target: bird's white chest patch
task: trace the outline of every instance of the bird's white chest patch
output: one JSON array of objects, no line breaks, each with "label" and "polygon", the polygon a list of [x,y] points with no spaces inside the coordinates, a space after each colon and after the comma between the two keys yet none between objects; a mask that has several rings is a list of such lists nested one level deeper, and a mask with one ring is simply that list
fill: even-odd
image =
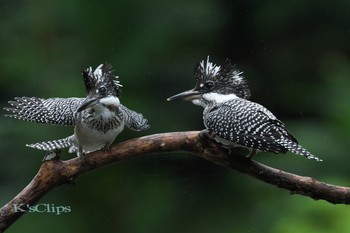
[{"label": "bird's white chest patch", "polygon": [[218,104],[221,103],[225,102],[238,98],[235,94],[226,94],[210,93],[206,93],[204,94],[203,95],[203,99],[204,99],[209,102],[214,102]]},{"label": "bird's white chest patch", "polygon": [[118,97],[112,96],[107,96],[109,97],[102,98],[100,101],[101,104],[108,105],[113,105],[117,107],[121,106],[120,105],[120,102]]},{"label": "bird's white chest patch", "polygon": [[114,114],[113,108],[115,111],[118,107],[119,109],[120,103],[119,98],[118,98],[114,96],[109,96],[104,98],[103,98],[98,102],[100,103],[95,105],[91,108],[93,108],[95,112],[94,114],[97,115],[102,115],[100,116],[104,119],[106,119],[114,117],[115,113]]},{"label": "bird's white chest patch", "polygon": [[79,124],[75,126],[74,132],[78,145],[78,147],[80,147],[84,153],[88,153],[94,151],[99,150],[107,146],[109,146],[122,131],[124,128],[124,123],[121,123],[120,126],[111,129],[105,132],[94,129],[90,127],[88,127],[84,124]]}]

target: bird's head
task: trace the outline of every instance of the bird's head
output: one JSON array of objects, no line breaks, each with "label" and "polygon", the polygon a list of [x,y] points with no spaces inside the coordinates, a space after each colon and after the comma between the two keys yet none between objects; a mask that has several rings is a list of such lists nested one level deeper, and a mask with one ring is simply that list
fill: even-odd
[{"label": "bird's head", "polygon": [[120,90],[122,86],[119,81],[117,76],[113,74],[112,66],[106,63],[99,65],[93,72],[91,66],[83,71],[83,75],[84,83],[86,88],[87,96],[86,98],[77,110],[79,112],[85,109],[93,106],[99,103],[109,108],[118,108],[120,104],[119,100]]},{"label": "bird's head", "polygon": [[213,102],[219,103],[237,97],[248,99],[250,96],[250,92],[246,81],[243,76],[241,76],[242,73],[233,66],[228,59],[224,63],[222,66],[218,66],[209,61],[209,55],[207,59],[202,61],[196,65],[194,72],[196,83],[195,88],[178,94],[168,98],[168,101],[177,100],[189,100],[198,105],[205,107],[208,103]]}]

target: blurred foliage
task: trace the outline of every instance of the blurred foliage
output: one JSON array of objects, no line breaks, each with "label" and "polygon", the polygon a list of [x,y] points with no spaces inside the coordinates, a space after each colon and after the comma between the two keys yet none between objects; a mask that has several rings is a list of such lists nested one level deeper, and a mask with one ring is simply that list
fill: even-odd
[{"label": "blurred foliage", "polygon": [[[166,103],[167,97],[194,86],[192,71],[195,64],[209,54],[214,62],[221,63],[227,56],[243,71],[251,87],[252,99],[264,105],[277,115],[306,148],[323,159],[321,164],[290,154],[286,155],[258,154],[256,159],[271,166],[339,185],[350,186],[347,145],[350,131],[350,61],[350,2],[345,0],[331,1],[302,0],[286,1],[177,0],[117,1],[31,1],[5,0],[0,2],[0,37],[1,55],[0,102],[2,107],[15,96],[61,97],[84,96],[81,74],[82,69],[108,61],[113,65],[124,86],[121,101],[130,108],[143,113],[150,121],[152,128],[142,133],[125,130],[116,141],[121,141],[147,134],[172,131],[199,130],[203,128],[200,108],[184,102]],[[58,216],[51,214],[26,214],[11,227],[8,232],[219,232],[348,232],[350,212],[347,206],[337,206],[288,193],[244,175],[222,168],[185,153],[171,153],[147,156],[113,165],[78,178],[74,187],[64,186],[54,189],[40,202],[71,207],[72,212]],[[32,124],[0,116],[0,146],[2,158],[0,173],[0,195],[1,205],[10,200],[30,181],[37,171],[44,153],[23,146],[28,143],[64,137],[72,133],[72,128]],[[64,152],[64,159],[74,157]]]}]

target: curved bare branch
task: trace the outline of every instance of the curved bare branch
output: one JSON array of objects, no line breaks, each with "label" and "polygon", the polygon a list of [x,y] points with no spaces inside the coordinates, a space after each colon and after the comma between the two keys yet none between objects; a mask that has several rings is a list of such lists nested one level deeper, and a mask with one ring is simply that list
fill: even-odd
[{"label": "curved bare branch", "polygon": [[116,162],[151,153],[159,153],[175,151],[182,151],[189,152],[221,166],[233,169],[265,182],[290,191],[293,194],[299,194],[310,197],[316,200],[321,199],[334,204],[350,204],[350,188],[346,187],[331,185],[316,180],[310,177],[306,177],[293,174],[264,165],[242,156],[228,155],[226,150],[212,140],[211,140],[206,131],[191,131],[187,132],[177,132],[156,134],[129,140],[115,145],[108,151],[97,151],[87,155],[82,158],[75,158],[67,161],[53,160],[43,162],[38,172],[31,182],[16,196],[9,202],[0,209],[0,228],[1,232],[5,230],[21,216],[24,212],[15,212],[14,204],[33,205],[44,196],[52,189],[64,183],[70,182],[79,176],[91,171]]}]

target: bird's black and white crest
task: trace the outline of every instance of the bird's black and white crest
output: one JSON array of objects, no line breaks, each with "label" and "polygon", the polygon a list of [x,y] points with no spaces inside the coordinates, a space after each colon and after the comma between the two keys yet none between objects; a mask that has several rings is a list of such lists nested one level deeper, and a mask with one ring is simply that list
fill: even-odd
[{"label": "bird's black and white crest", "polygon": [[194,71],[194,75],[196,80],[196,85],[195,90],[203,92],[214,92],[220,94],[234,94],[241,98],[248,99],[250,98],[250,92],[246,79],[240,74],[244,73],[234,68],[229,59],[227,59],[222,66],[218,66],[209,61],[209,55],[206,60],[204,60],[197,64]]},{"label": "bird's black and white crest", "polygon": [[83,71],[83,76],[86,90],[87,94],[92,93],[101,92],[98,94],[105,96],[111,95],[119,97],[120,93],[120,87],[123,87],[122,86],[119,81],[117,76],[113,74],[113,70],[111,65],[107,63],[105,63],[100,65],[93,71],[91,66]]}]

